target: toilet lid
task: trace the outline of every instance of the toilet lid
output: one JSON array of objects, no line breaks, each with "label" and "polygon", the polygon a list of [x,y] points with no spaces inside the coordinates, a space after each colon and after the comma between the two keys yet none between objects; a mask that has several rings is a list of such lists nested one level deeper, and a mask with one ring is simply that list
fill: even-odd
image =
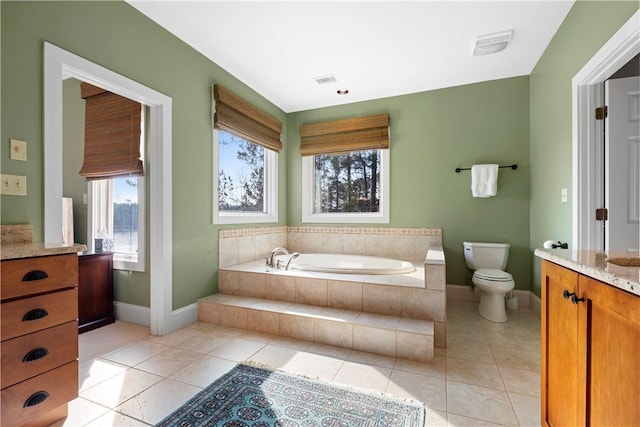
[{"label": "toilet lid", "polygon": [[480,269],[475,271],[474,275],[478,278],[490,280],[495,281],[509,281],[513,280],[512,275],[504,271],[495,269]]}]

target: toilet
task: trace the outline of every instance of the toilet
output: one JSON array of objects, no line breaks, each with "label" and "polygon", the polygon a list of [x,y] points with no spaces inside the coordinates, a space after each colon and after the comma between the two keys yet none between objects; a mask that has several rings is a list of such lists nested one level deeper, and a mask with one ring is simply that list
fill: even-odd
[{"label": "toilet", "polygon": [[463,242],[465,262],[468,267],[474,271],[472,282],[480,291],[479,315],[492,322],[507,322],[507,316],[505,306],[505,294],[513,289],[515,285],[512,275],[503,270],[507,265],[510,243],[495,243]]}]

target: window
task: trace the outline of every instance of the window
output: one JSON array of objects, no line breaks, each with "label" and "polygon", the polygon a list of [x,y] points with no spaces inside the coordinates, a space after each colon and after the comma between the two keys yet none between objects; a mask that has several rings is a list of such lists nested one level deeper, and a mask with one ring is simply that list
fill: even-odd
[{"label": "window", "polygon": [[91,201],[89,215],[91,223],[89,232],[91,237],[89,246],[95,249],[95,239],[103,239],[103,250],[113,252],[114,269],[137,271],[144,271],[144,256],[145,190],[145,182],[144,177],[118,177],[109,179],[89,181],[89,197]]},{"label": "window", "polygon": [[221,224],[277,222],[277,153],[269,149],[226,131],[214,129],[214,223]]}]

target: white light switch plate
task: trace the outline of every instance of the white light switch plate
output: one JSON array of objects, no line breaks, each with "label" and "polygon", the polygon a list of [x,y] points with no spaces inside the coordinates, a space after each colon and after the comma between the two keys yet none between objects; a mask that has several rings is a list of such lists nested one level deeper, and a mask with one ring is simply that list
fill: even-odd
[{"label": "white light switch plate", "polygon": [[0,194],[6,195],[10,195],[27,196],[27,189],[26,176],[22,176],[2,174],[0,177]]},{"label": "white light switch plate", "polygon": [[561,191],[561,201],[562,203],[566,203],[568,200],[568,195],[567,188],[562,188]]},{"label": "white light switch plate", "polygon": [[27,159],[27,146],[26,141],[14,139],[10,139],[10,145],[11,159],[15,160],[26,161]]}]

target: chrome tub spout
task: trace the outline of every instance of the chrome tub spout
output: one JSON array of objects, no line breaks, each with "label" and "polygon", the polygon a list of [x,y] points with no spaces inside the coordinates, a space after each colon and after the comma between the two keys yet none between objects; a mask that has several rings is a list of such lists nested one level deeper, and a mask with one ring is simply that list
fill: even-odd
[{"label": "chrome tub spout", "polygon": [[294,252],[289,258],[286,265],[285,270],[289,270],[289,267],[292,260],[300,256],[301,255],[297,252]]},{"label": "chrome tub spout", "polygon": [[266,259],[266,265],[270,267],[275,268],[276,266],[274,261],[276,256],[280,254],[289,254],[288,250],[286,248],[280,247],[276,247]]}]

